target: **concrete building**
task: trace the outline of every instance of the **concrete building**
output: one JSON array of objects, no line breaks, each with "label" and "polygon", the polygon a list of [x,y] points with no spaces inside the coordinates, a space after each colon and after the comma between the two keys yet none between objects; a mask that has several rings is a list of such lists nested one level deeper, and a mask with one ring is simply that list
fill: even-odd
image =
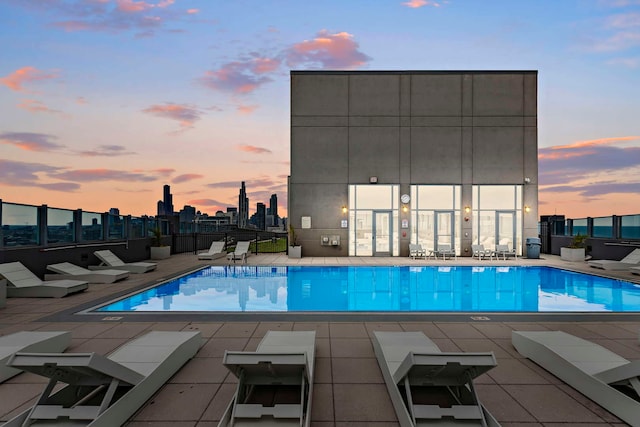
[{"label": "concrete building", "polygon": [[237,224],[239,228],[247,228],[248,224],[249,217],[248,210],[249,204],[249,200],[246,195],[246,191],[245,182],[241,181],[241,187],[239,192],[238,201],[238,217]]},{"label": "concrete building", "polygon": [[507,244],[522,256],[527,237],[537,237],[538,174],[537,151],[537,71],[291,71],[291,173],[289,178],[288,209],[289,221],[295,229],[304,256],[407,256],[409,243],[420,243],[424,248],[433,249],[439,244],[450,244],[460,256],[471,256],[471,244],[482,244],[489,250],[497,244]]}]

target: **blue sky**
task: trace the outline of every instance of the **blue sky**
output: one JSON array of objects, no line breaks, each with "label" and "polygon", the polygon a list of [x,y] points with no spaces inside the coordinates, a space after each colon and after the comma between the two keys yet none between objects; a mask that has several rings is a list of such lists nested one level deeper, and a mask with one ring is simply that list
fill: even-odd
[{"label": "blue sky", "polygon": [[171,0],[0,0],[0,109],[0,196],[4,201],[101,212],[117,206],[124,214],[153,214],[164,184],[171,184],[176,208],[189,204],[208,214],[236,204],[240,181],[246,180],[251,209],[277,192],[281,211],[286,210],[286,177],[289,173],[289,69],[376,70],[539,70],[539,104],[540,214],[565,214],[573,218],[640,213],[640,0],[396,1],[249,1]]}]

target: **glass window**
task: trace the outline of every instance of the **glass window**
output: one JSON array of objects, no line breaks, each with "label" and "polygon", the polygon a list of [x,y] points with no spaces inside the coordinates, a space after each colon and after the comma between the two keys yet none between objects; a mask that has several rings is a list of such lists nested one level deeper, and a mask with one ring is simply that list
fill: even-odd
[{"label": "glass window", "polygon": [[82,212],[82,240],[86,241],[99,240],[103,240],[102,218],[102,214],[96,213],[86,212]]},{"label": "glass window", "polygon": [[628,215],[621,217],[621,237],[627,239],[640,239],[640,215]]},{"label": "glass window", "polygon": [[377,185],[360,185],[356,187],[356,205],[357,209],[392,209],[394,205],[393,200],[393,186]]},{"label": "glass window", "polygon": [[574,236],[578,234],[585,235],[587,235],[587,220],[586,218],[584,219],[574,219],[573,222],[573,230],[572,235]]},{"label": "glass window", "polygon": [[39,245],[38,220],[38,208],[34,206],[6,203],[2,203],[2,216],[1,220],[3,231],[3,242],[4,246],[14,246],[35,245]]},{"label": "glass window", "polygon": [[610,217],[603,217],[593,218],[593,225],[592,236],[595,237],[605,238],[609,238],[613,237],[613,217],[609,216]]},{"label": "glass window", "polygon": [[144,221],[142,218],[132,217],[131,220],[131,234],[130,239],[140,238],[144,237]]},{"label": "glass window", "polygon": [[125,236],[125,223],[123,217],[118,215],[108,215],[108,239],[111,240],[123,239]]},{"label": "glass window", "polygon": [[47,208],[47,241],[49,244],[54,243],[70,243],[75,241],[73,216],[74,212],[70,210],[51,208]]},{"label": "glass window", "polygon": [[496,210],[505,209],[507,210],[518,209],[521,207],[515,203],[517,203],[517,193],[514,187],[519,187],[510,185],[496,186],[486,185],[488,186],[479,186],[479,199],[474,206],[478,209],[489,209]]},{"label": "glass window", "polygon": [[429,209],[433,210],[440,209],[451,209],[455,208],[455,186],[430,186],[424,185],[422,186],[418,186],[418,192],[417,209]]}]

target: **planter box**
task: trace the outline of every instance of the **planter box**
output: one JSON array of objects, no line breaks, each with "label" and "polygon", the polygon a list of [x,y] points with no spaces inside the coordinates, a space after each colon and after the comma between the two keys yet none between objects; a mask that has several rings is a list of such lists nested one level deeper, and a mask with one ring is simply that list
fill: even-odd
[{"label": "planter box", "polygon": [[288,257],[291,258],[301,258],[301,246],[288,246]]},{"label": "planter box", "polygon": [[561,247],[561,259],[565,261],[576,262],[581,262],[585,260],[585,248],[575,248]]},{"label": "planter box", "polygon": [[150,258],[153,260],[159,260],[169,258],[171,253],[171,247],[169,246],[161,246],[159,247],[150,247]]}]

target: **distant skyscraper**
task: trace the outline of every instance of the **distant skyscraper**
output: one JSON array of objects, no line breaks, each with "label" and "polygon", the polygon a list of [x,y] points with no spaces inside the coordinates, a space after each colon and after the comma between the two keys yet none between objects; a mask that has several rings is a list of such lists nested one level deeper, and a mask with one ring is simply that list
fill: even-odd
[{"label": "distant skyscraper", "polygon": [[174,209],[173,205],[172,196],[169,185],[164,185],[163,190],[163,200],[158,201],[158,209],[157,216],[174,216]]},{"label": "distant skyscraper", "polygon": [[255,222],[256,227],[260,230],[265,230],[266,228],[266,207],[264,203],[258,202],[256,206],[256,224]]},{"label": "distant skyscraper", "polygon": [[247,228],[249,216],[248,213],[249,200],[246,195],[246,191],[245,182],[242,180],[241,187],[239,194],[238,211],[238,228]]},{"label": "distant skyscraper", "polygon": [[277,196],[276,194],[272,194],[270,198],[270,202],[269,207],[267,214],[272,216],[273,219],[271,224],[267,224],[270,226],[276,226],[278,221],[278,211],[277,207],[278,203],[277,200]]}]

